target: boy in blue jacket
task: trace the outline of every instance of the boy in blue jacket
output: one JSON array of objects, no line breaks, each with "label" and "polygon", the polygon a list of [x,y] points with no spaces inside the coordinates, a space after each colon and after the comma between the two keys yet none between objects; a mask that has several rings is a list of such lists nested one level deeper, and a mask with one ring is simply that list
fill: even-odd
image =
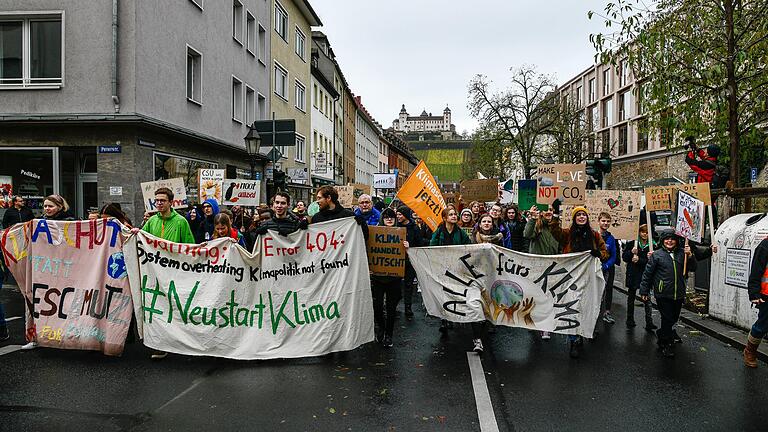
[{"label": "boy in blue jacket", "polygon": [[598,217],[599,229],[610,257],[602,263],[602,269],[605,281],[605,286],[602,305],[603,315],[603,321],[609,324],[615,323],[615,319],[612,316],[611,312],[612,298],[615,274],[615,266],[618,255],[616,238],[607,230],[611,224],[612,218],[610,214],[606,212],[601,212]]}]

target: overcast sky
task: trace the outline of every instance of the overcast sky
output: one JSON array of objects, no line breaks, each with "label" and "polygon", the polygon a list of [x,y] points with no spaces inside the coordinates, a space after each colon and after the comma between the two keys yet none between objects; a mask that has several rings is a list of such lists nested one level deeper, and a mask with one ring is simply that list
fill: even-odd
[{"label": "overcast sky", "polygon": [[559,85],[590,66],[594,58],[594,49],[588,35],[602,30],[602,23],[599,19],[588,20],[588,10],[602,11],[607,0],[367,0],[309,0],[325,25],[321,29],[328,37],[353,93],[362,96],[363,103],[379,123],[386,128],[391,126],[404,102],[410,115],[419,115],[423,109],[440,116],[447,103],[452,111],[452,121],[459,132],[473,129],[476,123],[467,112],[467,85],[475,74],[485,74],[499,87],[506,87],[511,75],[509,68],[526,64],[536,65],[541,72],[554,75]]}]

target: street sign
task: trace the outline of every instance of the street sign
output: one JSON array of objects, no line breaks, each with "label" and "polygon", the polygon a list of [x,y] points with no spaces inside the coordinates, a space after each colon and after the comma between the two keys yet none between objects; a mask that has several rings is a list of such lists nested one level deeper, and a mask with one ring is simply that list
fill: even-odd
[{"label": "street sign", "polygon": [[754,184],[757,180],[759,171],[758,168],[754,167],[750,168],[750,182]]},{"label": "street sign", "polygon": [[318,152],[314,154],[314,159],[315,163],[314,167],[313,172],[317,174],[327,174],[327,152]]},{"label": "street sign", "polygon": [[121,153],[121,145],[111,145],[107,146],[101,145],[99,146],[98,147],[98,153],[102,154],[111,153]]},{"label": "street sign", "polygon": [[281,152],[277,147],[274,147],[268,152],[267,157],[269,160],[274,161],[280,160],[280,157],[281,159],[283,155]]},{"label": "street sign", "polygon": [[[265,167],[265,178],[269,180],[273,180],[273,166],[272,162],[268,162]],[[277,166],[277,170],[281,170],[282,169],[282,165],[279,161],[276,165]]]},{"label": "street sign", "polygon": [[301,184],[307,184],[308,180],[308,173],[306,168],[287,168],[287,174],[290,179],[290,183]]},{"label": "street sign", "polygon": [[296,133],[295,119],[283,119],[281,120],[261,120],[253,122],[253,128],[260,134],[262,146],[273,146],[274,143],[279,146],[296,146]]}]

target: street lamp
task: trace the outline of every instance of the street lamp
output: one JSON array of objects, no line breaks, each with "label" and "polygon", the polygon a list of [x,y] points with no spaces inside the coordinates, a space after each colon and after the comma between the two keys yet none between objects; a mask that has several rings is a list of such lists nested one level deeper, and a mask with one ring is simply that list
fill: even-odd
[{"label": "street lamp", "polygon": [[245,143],[247,152],[249,156],[250,167],[251,171],[251,179],[256,181],[255,174],[255,167],[257,158],[260,153],[261,142],[261,138],[259,134],[253,127],[254,126],[249,126],[249,130],[247,134],[244,138]]}]

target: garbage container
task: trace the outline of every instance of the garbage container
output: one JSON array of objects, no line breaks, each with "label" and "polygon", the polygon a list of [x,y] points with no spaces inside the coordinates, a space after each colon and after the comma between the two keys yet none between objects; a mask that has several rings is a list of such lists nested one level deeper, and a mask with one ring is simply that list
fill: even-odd
[{"label": "garbage container", "polygon": [[760,242],[768,236],[768,218],[765,213],[756,214],[752,213],[732,216],[721,224],[716,233],[716,243],[718,247],[718,253],[713,256],[710,278],[709,309],[709,315],[715,318],[746,330],[750,328],[757,317],[757,310],[751,307],[747,292],[747,284],[751,263],[755,249]]}]

